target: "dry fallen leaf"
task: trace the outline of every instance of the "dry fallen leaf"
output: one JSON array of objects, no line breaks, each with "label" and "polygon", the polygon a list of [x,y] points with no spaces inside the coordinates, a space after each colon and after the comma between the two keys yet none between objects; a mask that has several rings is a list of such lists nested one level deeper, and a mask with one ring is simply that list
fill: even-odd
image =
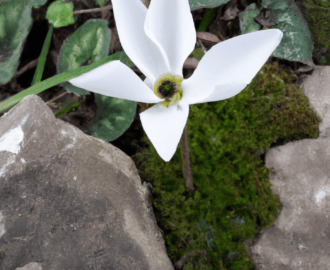
[{"label": "dry fallen leaf", "polygon": [[193,57],[188,57],[184,63],[184,68],[188,68],[195,69],[197,66],[199,62],[198,60],[197,60]]},{"label": "dry fallen leaf", "polygon": [[275,25],[274,18],[270,10],[266,10],[265,12],[261,12],[260,15],[255,18],[255,22],[256,21],[264,27],[265,30],[265,27],[269,27],[273,25]]},{"label": "dry fallen leaf", "polygon": [[198,38],[203,41],[208,42],[214,43],[218,43],[220,42],[219,38],[215,35],[207,32],[197,32],[197,38]]}]

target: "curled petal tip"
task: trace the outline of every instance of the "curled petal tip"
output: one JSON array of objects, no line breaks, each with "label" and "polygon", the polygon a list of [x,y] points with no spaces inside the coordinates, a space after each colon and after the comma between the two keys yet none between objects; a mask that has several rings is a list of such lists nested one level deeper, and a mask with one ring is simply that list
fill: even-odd
[{"label": "curled petal tip", "polygon": [[276,32],[276,33],[278,36],[280,42],[283,36],[283,32],[279,29],[268,29],[273,31]]}]

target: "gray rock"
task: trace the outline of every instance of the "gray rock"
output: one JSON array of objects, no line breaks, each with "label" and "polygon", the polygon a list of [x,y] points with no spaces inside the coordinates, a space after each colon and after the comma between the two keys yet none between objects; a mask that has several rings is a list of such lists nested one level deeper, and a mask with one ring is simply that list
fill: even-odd
[{"label": "gray rock", "polygon": [[[248,247],[248,252],[257,265],[259,270],[330,270],[330,155],[330,138],[326,136],[326,131],[330,126],[329,116],[330,110],[330,67],[317,67],[313,74],[307,78],[304,84],[304,93],[309,100],[310,104],[322,121],[320,128],[320,135],[318,139],[306,139],[289,143],[285,145],[269,149],[266,154],[266,167],[272,171],[269,177],[272,192],[278,195],[283,208],[273,227],[266,228],[253,245]],[[247,241],[246,246],[251,242]]]},{"label": "gray rock", "polygon": [[40,263],[36,263],[32,262],[33,263],[30,263],[23,267],[16,268],[16,270],[42,270],[41,264]]},{"label": "gray rock", "polygon": [[315,70],[314,70],[312,75],[308,76],[305,80],[303,84],[303,94],[309,99],[310,107],[314,110],[317,115],[322,121],[319,126],[319,133],[320,131],[319,137],[326,137],[330,135],[330,66],[316,66]]},{"label": "gray rock", "polygon": [[52,112],[37,95],[30,95],[0,118],[0,270],[31,269],[27,267],[31,262],[41,266],[43,270],[71,270],[108,269],[161,270],[174,269],[166,253],[164,241],[155,221],[152,208],[149,202],[149,192],[147,186],[142,184],[134,163],[125,153],[108,143],[85,134],[73,126],[55,118]]}]

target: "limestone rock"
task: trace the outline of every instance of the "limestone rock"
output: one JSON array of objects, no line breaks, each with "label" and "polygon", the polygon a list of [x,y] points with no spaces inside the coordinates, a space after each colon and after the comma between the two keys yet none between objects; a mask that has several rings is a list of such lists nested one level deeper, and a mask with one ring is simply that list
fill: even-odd
[{"label": "limestone rock", "polygon": [[40,266],[41,264],[33,262],[34,263],[30,263],[23,267],[16,268],[16,270],[42,270],[42,267]]},{"label": "limestone rock", "polygon": [[278,195],[283,208],[273,227],[268,227],[248,250],[252,258],[256,263],[259,270],[330,270],[330,264],[330,170],[330,140],[326,131],[330,126],[330,67],[317,67],[313,74],[305,79],[303,92],[309,100],[311,107],[323,121],[320,127],[320,135],[318,139],[306,139],[289,143],[285,145],[269,149],[266,154],[266,167],[271,170],[269,178],[272,192]]},{"label": "limestone rock", "polygon": [[174,269],[166,253],[164,241],[155,221],[152,208],[149,202],[149,192],[147,186],[142,184],[134,163],[125,153],[108,143],[85,134],[77,128],[54,117],[53,113],[37,95],[30,95],[0,118],[0,270],[28,269],[29,263],[40,266],[44,270],[61,270],[108,269],[161,270]]},{"label": "limestone rock", "polygon": [[305,80],[303,84],[303,94],[309,99],[310,107],[314,110],[317,115],[322,121],[319,126],[319,130],[320,134],[319,137],[324,137],[330,135],[330,66],[317,66],[312,75],[308,76]]}]

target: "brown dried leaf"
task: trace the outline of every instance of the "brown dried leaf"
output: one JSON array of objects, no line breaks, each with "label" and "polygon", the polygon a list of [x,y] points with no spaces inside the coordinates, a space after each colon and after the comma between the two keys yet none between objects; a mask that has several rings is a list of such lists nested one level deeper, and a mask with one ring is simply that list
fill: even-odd
[{"label": "brown dried leaf", "polygon": [[193,57],[188,57],[184,63],[184,68],[188,68],[195,69],[197,66],[199,62],[198,60],[197,60]]},{"label": "brown dried leaf", "polygon": [[208,42],[214,43],[218,43],[220,42],[219,38],[215,35],[207,32],[197,32],[197,38],[198,38],[203,41]]},{"label": "brown dried leaf", "polygon": [[259,13],[261,14],[255,18],[255,22],[256,21],[264,27],[269,27],[273,25],[275,25],[274,18],[270,10],[266,10],[263,14],[263,12]]}]

